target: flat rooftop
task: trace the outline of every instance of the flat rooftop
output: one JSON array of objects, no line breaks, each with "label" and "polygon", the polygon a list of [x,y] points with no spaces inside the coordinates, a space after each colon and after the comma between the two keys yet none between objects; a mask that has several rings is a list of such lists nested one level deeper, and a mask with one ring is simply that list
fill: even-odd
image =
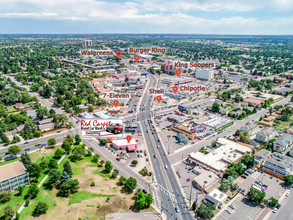
[{"label": "flat rooftop", "polygon": [[231,163],[238,160],[240,158],[245,154],[249,153],[252,151],[250,148],[224,138],[219,138],[217,142],[217,143],[221,145],[221,146],[216,149],[208,154],[207,155],[200,152],[193,152],[189,155],[191,159],[194,159],[220,172],[220,171],[224,172],[229,165]]},{"label": "flat rooftop", "polygon": [[0,182],[1,182],[20,175],[26,173],[26,169],[22,163],[21,161],[17,161],[4,165],[0,166]]}]

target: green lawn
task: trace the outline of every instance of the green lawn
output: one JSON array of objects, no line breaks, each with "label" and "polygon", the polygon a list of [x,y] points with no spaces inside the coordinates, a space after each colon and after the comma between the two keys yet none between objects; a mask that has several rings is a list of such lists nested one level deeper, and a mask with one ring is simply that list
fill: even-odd
[{"label": "green lawn", "polygon": [[[288,120],[288,121],[277,120],[278,119],[276,119],[273,124],[273,128],[277,131],[283,131],[287,128],[290,128],[290,125],[292,122]],[[280,124],[275,123],[275,121],[276,121]]]},{"label": "green lawn", "polygon": [[100,167],[97,167],[97,169],[93,171],[93,174],[96,174],[104,178],[104,180],[108,180],[110,178],[111,174],[105,173],[103,173],[104,168]]},{"label": "green lawn", "polygon": [[82,99],[81,103],[83,104],[87,104],[88,103],[87,100],[83,99]]},{"label": "green lawn", "polygon": [[112,197],[116,195],[109,195],[101,194],[97,194],[86,191],[81,191],[79,192],[78,192],[70,196],[70,200],[68,204],[69,205],[77,203],[81,203],[82,201],[97,197]]},{"label": "green lawn", "polygon": [[43,187],[41,187],[40,192],[36,198],[30,201],[30,202],[29,206],[24,208],[20,214],[20,220],[25,219],[26,216],[28,216],[32,215],[33,211],[35,208],[38,202],[44,202],[48,204],[49,208],[50,209],[55,206],[56,206],[56,204],[53,198],[56,196],[56,191],[54,191],[44,190]]},{"label": "green lawn", "polygon": [[[4,209],[6,206],[10,206],[15,210],[13,211],[17,211],[20,207],[25,201],[24,198],[23,198],[26,193],[28,189],[28,187],[25,187],[24,191],[23,192],[22,196],[12,196],[10,201],[6,203],[2,204],[1,202],[0,205],[0,215],[1,217],[4,213]],[[11,192],[12,194],[13,195],[17,193],[17,192],[13,191],[15,192]]]},{"label": "green lawn", "polygon": [[13,104],[12,106],[9,106],[5,108],[8,110],[8,113],[16,112],[17,111],[14,106]]}]

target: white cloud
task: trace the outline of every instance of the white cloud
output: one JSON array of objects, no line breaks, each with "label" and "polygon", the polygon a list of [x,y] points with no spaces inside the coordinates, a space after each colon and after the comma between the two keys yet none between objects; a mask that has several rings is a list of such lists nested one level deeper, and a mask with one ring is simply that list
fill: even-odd
[{"label": "white cloud", "polygon": [[[92,24],[110,24],[108,28],[112,27],[112,32],[116,33],[116,28],[118,27],[125,32],[132,32],[181,33],[187,33],[248,34],[292,34],[293,30],[293,26],[292,15],[287,18],[282,18],[283,13],[279,13],[281,18],[274,17],[266,20],[259,17],[248,17],[247,13],[254,11],[261,10],[266,14],[270,11],[287,13],[293,10],[293,4],[289,4],[291,0],[268,0],[264,2],[263,0],[220,0],[152,0],[137,0],[125,2],[97,1],[93,0],[50,0],[46,1],[32,0],[0,0],[1,7],[0,12],[0,18],[23,18],[60,20],[81,21],[85,21]],[[210,12],[216,13],[219,12],[223,15],[216,19],[207,18]],[[198,16],[198,12],[205,13],[209,13],[204,17]],[[241,12],[246,12],[245,17],[241,16]],[[234,16],[235,12],[239,12],[239,16]],[[233,16],[229,16],[229,12],[233,12]]]}]

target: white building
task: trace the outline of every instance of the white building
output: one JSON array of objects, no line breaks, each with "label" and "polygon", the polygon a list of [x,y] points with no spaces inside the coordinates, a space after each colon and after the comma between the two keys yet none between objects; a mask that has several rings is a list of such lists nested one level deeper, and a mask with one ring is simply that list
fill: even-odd
[{"label": "white building", "polygon": [[241,160],[244,155],[247,154],[251,154],[253,150],[248,147],[230,140],[224,138],[220,138],[217,140],[217,144],[221,146],[217,148],[213,151],[207,154],[204,154],[200,152],[195,152],[190,153],[188,159],[189,163],[200,166],[200,167],[213,172],[220,176],[223,174],[231,163],[236,163]]},{"label": "white building", "polygon": [[206,195],[205,201],[211,204],[217,208],[222,206],[222,205],[225,201],[227,199],[227,195],[226,194],[222,192],[217,189],[215,189],[210,192],[210,193]]},{"label": "white building", "polygon": [[208,81],[213,79],[214,77],[214,71],[209,69],[200,69],[196,70],[196,77],[197,79],[208,80]]}]

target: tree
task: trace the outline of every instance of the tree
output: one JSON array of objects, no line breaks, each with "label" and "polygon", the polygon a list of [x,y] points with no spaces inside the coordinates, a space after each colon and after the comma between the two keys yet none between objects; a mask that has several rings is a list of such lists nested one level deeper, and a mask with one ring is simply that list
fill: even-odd
[{"label": "tree", "polygon": [[63,143],[65,142],[70,144],[72,146],[74,142],[74,137],[73,139],[72,135],[68,134],[66,137],[66,138]]},{"label": "tree", "polygon": [[92,161],[93,163],[97,163],[100,157],[100,155],[98,154],[94,154]]},{"label": "tree", "polygon": [[18,146],[14,145],[8,148],[8,152],[16,156],[16,154],[20,152],[21,150],[22,149]]},{"label": "tree", "polygon": [[269,204],[271,207],[275,207],[279,204],[277,199],[276,199],[273,197],[271,197],[269,203]]},{"label": "tree", "polygon": [[198,209],[197,212],[197,216],[202,218],[205,219],[209,219],[213,218],[214,215],[213,210],[215,210],[215,207],[208,203],[206,205],[202,203]]},{"label": "tree", "polygon": [[63,156],[64,152],[64,150],[59,148],[55,151],[54,157],[53,155],[54,159],[59,159]]},{"label": "tree", "polygon": [[64,170],[65,172],[66,170],[66,173],[70,176],[72,176],[73,175],[70,163],[67,161],[66,161],[63,166]]},{"label": "tree", "polygon": [[[55,121],[56,121],[58,125],[62,125],[63,126],[67,124],[68,122],[68,117],[64,114],[58,114],[56,115],[55,116]],[[73,140],[72,143],[73,145]]]},{"label": "tree", "polygon": [[42,170],[40,166],[39,165],[35,163],[31,163],[27,168],[29,173],[29,176],[32,178],[38,178]]},{"label": "tree", "polygon": [[9,192],[3,192],[1,193],[0,194],[0,203],[5,203],[9,201],[10,201],[11,197],[11,193]]},{"label": "tree", "polygon": [[48,166],[50,169],[57,169],[58,167],[57,161],[55,159],[51,158],[49,161]]},{"label": "tree", "polygon": [[117,175],[118,177],[119,171],[120,170],[115,169],[114,169],[111,176],[112,179],[116,179]]},{"label": "tree", "polygon": [[138,161],[136,160],[134,160],[130,163],[133,165],[137,165],[138,163]]},{"label": "tree", "polygon": [[56,144],[57,143],[55,138],[49,138],[51,139],[47,139],[49,140],[47,141],[49,146],[55,146]]},{"label": "tree", "polygon": [[33,215],[34,217],[39,216],[46,213],[48,209],[49,208],[47,203],[43,202],[38,202],[38,203],[35,208],[33,212]]},{"label": "tree", "polygon": [[104,163],[104,160],[101,160],[100,163],[101,168],[102,167]]},{"label": "tree", "polygon": [[113,164],[112,166],[110,161],[106,161],[105,166],[105,171],[106,173],[110,173],[113,167]]},{"label": "tree", "polygon": [[43,119],[45,118],[43,117],[48,115],[48,109],[47,108],[43,106],[39,106],[36,111],[36,113],[37,117],[41,119],[41,120]]},{"label": "tree", "polygon": [[244,143],[249,144],[250,142],[250,138],[248,133],[246,132],[240,132],[240,141]]},{"label": "tree", "polygon": [[104,146],[108,143],[108,140],[104,139],[100,139],[100,143],[103,147]]},{"label": "tree", "polygon": [[293,175],[288,175],[286,176],[285,176],[284,180],[286,185],[292,185],[293,183]]},{"label": "tree", "polygon": [[78,134],[76,135],[75,136],[75,143],[76,145],[80,144],[82,139],[81,138]]},{"label": "tree", "polygon": [[17,187],[18,195],[22,195],[24,188],[23,186],[19,186]]},{"label": "tree", "polygon": [[55,186],[56,185],[58,180],[59,180],[61,176],[61,172],[57,169],[51,169],[49,172],[48,176],[49,176],[47,184],[47,186],[51,188]]},{"label": "tree", "polygon": [[14,211],[11,206],[7,206],[4,208],[4,212],[3,216],[4,218],[2,219],[7,220],[11,220],[12,219],[14,215]]},{"label": "tree", "polygon": [[254,166],[254,157],[251,156],[247,154],[248,155],[244,155],[241,161],[241,162],[247,166],[247,168],[250,168]]},{"label": "tree", "polygon": [[217,113],[218,113],[220,109],[220,105],[218,103],[214,102],[212,108],[212,112]]},{"label": "tree", "polygon": [[145,208],[149,208],[150,206],[153,202],[153,195],[151,193],[147,193],[149,194],[145,195],[145,199],[146,197],[145,202]]},{"label": "tree", "polygon": [[20,159],[22,163],[23,163],[26,168],[31,164],[31,159],[28,153],[26,152],[22,154],[21,153]]},{"label": "tree", "polygon": [[38,189],[37,184],[33,183],[29,186],[29,188],[25,197],[26,198],[28,198],[30,195],[32,198],[32,199],[37,197],[37,196],[39,192],[39,187]]},{"label": "tree", "polygon": [[121,185],[125,185],[127,180],[124,176],[121,176],[119,179],[119,184]]},{"label": "tree", "polygon": [[225,178],[222,179],[220,189],[224,191],[225,191],[231,188],[233,184],[234,180],[235,179],[231,176],[228,176],[227,179]]},{"label": "tree", "polygon": [[60,180],[61,183],[66,182],[70,182],[70,178],[71,178],[69,174],[68,176],[68,174],[64,169],[62,173],[62,174],[59,180]]},{"label": "tree", "polygon": [[256,204],[260,204],[264,198],[265,196],[265,192],[260,192],[260,191],[256,189],[251,187],[250,190],[247,195],[248,199],[252,201],[252,202]]},{"label": "tree", "polygon": [[127,188],[130,193],[132,193],[135,188],[136,188],[137,184],[137,180],[135,178],[131,177],[129,177],[125,183],[125,187]]},{"label": "tree", "polygon": [[76,192],[79,187],[79,183],[77,179],[73,179],[75,180],[70,180],[70,182],[63,182],[60,187],[60,189],[57,195],[63,197],[67,197],[71,194],[75,192]]},{"label": "tree", "polygon": [[239,137],[241,132],[240,132],[239,128],[235,133],[234,135]]},{"label": "tree", "polygon": [[135,206],[140,210],[142,210],[145,206],[146,200],[145,195],[140,189],[135,199]]},{"label": "tree", "polygon": [[207,148],[203,147],[198,151],[204,154],[206,153],[206,149]]}]

